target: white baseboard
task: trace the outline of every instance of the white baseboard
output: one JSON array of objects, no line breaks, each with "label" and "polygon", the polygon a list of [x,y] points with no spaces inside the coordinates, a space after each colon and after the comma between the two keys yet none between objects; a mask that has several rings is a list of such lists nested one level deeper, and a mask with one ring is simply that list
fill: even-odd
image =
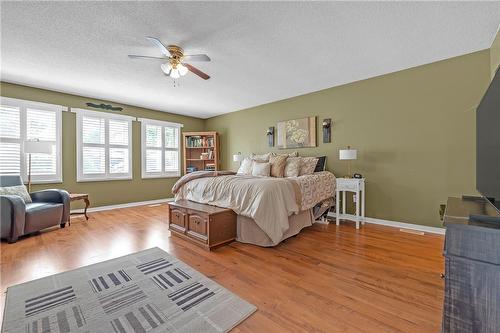
[{"label": "white baseboard", "polygon": [[[92,207],[88,208],[87,212],[93,212],[109,210],[123,208],[139,206],[150,205],[159,204],[172,201],[175,199],[173,198],[164,198],[166,199],[161,199],[145,201],[137,202],[133,202],[121,204],[112,205],[104,206]],[[71,210],[71,213],[83,213],[84,209],[74,209],[76,210]]]},{"label": "white baseboard", "polygon": [[[387,220],[365,217],[365,222],[375,224],[393,227],[397,228],[415,230],[430,233],[444,235],[445,233],[445,228],[440,228],[414,224]],[[342,218],[353,220],[357,217],[352,214],[341,214]],[[327,217],[336,218],[336,212],[329,212]]]},{"label": "white baseboard", "polygon": [[[387,220],[365,217],[365,222],[375,224],[405,229],[421,231],[429,233],[444,235],[445,233],[445,228],[440,228],[427,226],[407,223]],[[104,206],[94,207],[90,207],[86,212],[93,212],[124,208],[139,206],[159,204],[169,202],[174,200],[174,198],[164,198],[166,199],[161,199],[137,202],[132,202],[128,203]],[[342,214],[342,218],[354,220],[356,216],[351,214]],[[328,212],[328,217],[335,219],[337,214],[333,212]],[[76,209],[71,211],[71,213],[83,213],[83,209]],[[315,223],[328,224],[328,221],[316,220]]]}]

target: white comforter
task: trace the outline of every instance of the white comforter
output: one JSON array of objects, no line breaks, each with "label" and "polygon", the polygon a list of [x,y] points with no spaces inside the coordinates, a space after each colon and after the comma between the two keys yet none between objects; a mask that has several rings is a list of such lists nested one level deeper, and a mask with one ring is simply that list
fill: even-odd
[{"label": "white comforter", "polygon": [[316,204],[334,196],[335,190],[335,177],[332,173],[324,171],[318,173],[292,178],[257,177],[237,175],[210,177],[194,179],[183,185],[175,196],[175,200],[187,199],[193,201],[233,209],[237,214],[252,218],[276,245],[282,238],[285,231],[289,229],[288,217],[302,210],[310,209]]}]

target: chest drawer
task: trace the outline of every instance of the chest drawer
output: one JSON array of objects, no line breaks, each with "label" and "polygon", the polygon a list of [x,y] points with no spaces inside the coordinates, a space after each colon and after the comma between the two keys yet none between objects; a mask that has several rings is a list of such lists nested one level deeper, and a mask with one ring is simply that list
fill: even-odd
[{"label": "chest drawer", "polygon": [[191,236],[198,238],[205,241],[208,239],[208,227],[209,217],[208,215],[196,212],[189,212],[187,220],[187,233]]},{"label": "chest drawer", "polygon": [[187,215],[185,210],[179,208],[175,208],[170,210],[169,223],[170,221],[170,228],[171,228],[175,231],[181,232],[185,232],[186,228],[186,217]]}]

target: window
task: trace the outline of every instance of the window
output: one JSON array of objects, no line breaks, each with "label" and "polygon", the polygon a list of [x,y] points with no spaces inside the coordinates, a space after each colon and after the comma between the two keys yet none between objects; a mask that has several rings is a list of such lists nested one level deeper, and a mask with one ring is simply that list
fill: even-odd
[{"label": "window", "polygon": [[181,124],[165,122],[148,119],[140,119],[141,123],[141,128],[142,138],[141,142],[142,150],[142,178],[176,177],[180,176],[180,132]]},{"label": "window", "polygon": [[132,121],[133,117],[78,109],[76,110],[77,116],[77,181],[92,181],[126,179],[132,179],[132,157],[131,153],[132,147],[131,141],[132,133]]},{"label": "window", "polygon": [[27,181],[29,169],[29,155],[25,150],[25,141],[40,141],[52,146],[50,153],[31,153],[31,167],[32,183],[53,183],[62,182],[61,154],[62,106],[35,102],[1,97],[0,108],[0,174],[20,174],[24,181]]}]

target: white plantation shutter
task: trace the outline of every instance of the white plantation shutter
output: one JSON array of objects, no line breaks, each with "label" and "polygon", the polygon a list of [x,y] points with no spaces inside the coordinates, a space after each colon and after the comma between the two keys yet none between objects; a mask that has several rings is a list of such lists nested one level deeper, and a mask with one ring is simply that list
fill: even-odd
[{"label": "white plantation shutter", "polygon": [[21,174],[21,138],[20,115],[20,108],[3,105],[1,105],[0,110],[0,174]]},{"label": "white plantation shutter", "polygon": [[141,128],[142,140],[141,144],[142,148],[142,178],[172,177],[176,177],[180,176],[180,130],[181,124],[165,122],[148,119],[140,119],[141,123]]},{"label": "white plantation shutter", "polygon": [[62,126],[61,122],[62,106],[15,99],[2,97],[0,105],[0,174],[20,174],[26,182],[27,178],[29,154],[24,152],[24,142],[35,140],[52,143],[52,154],[31,154],[32,160],[32,183],[50,183],[62,181],[61,162],[61,134]]},{"label": "white plantation shutter", "polygon": [[21,174],[21,150],[20,152],[21,144],[19,143],[14,143],[4,142],[0,141],[0,174]]},{"label": "white plantation shutter", "polygon": [[77,181],[92,181],[122,179],[132,179],[132,174],[131,159],[132,117],[101,112],[97,112],[85,110],[76,110],[77,114],[77,145],[78,155],[77,170]]},{"label": "white plantation shutter", "polygon": [[[39,110],[28,108],[26,115],[26,132],[27,140],[34,140],[45,141],[53,143],[52,154],[32,154],[32,177],[34,176],[51,175],[56,174],[57,166],[56,132],[57,124],[56,113],[49,111]],[[28,156],[26,156],[26,165],[28,165]]]}]

